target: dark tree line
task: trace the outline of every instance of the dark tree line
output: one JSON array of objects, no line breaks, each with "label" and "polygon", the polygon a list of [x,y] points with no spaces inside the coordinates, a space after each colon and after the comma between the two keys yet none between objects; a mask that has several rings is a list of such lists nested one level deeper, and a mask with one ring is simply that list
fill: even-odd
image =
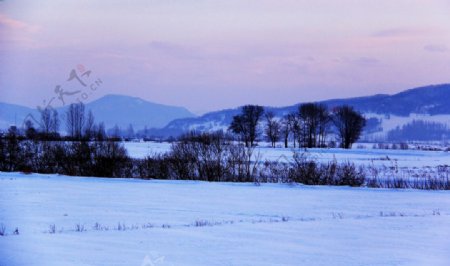
[{"label": "dark tree line", "polygon": [[267,140],[270,142],[272,147],[275,147],[276,143],[277,142],[278,142],[281,136],[282,132],[281,124],[277,121],[273,112],[267,112],[265,113],[266,125],[265,132]]},{"label": "dark tree line", "polygon": [[[0,171],[15,171],[45,173],[57,173],[66,175],[108,177],[150,178],[165,179],[214,181],[227,182],[301,182],[307,184],[361,185],[360,174],[353,168],[351,173],[341,175],[339,171],[331,171],[305,157],[294,156],[295,160],[291,163],[272,162],[268,161],[261,162],[251,146],[247,147],[243,144],[234,142],[231,138],[220,132],[216,133],[198,133],[192,132],[181,137],[173,144],[168,152],[151,156],[144,159],[133,159],[128,156],[126,150],[120,142],[108,141],[63,141],[29,140],[17,136],[12,129],[5,138],[0,138]],[[335,165],[336,169],[341,169],[339,165]]]},{"label": "dark tree line", "polygon": [[[234,116],[229,128],[240,140],[244,142],[246,147],[253,146],[263,131],[265,139],[274,147],[278,141],[282,140],[286,149],[290,140],[292,140],[294,148],[297,146],[307,148],[326,147],[327,143],[327,136],[332,133],[337,135],[341,147],[348,149],[358,140],[365,125],[365,118],[359,113],[349,106],[340,106],[335,108],[330,112],[325,105],[317,103],[307,103],[299,106],[296,112],[289,113],[279,120],[272,111],[265,112],[263,107],[255,105],[247,105],[242,107],[241,114]],[[264,118],[265,126],[264,130],[259,129],[259,124]]]},{"label": "dark tree line", "polygon": [[63,141],[33,140],[21,139],[9,132],[6,137],[0,139],[0,171],[15,171],[43,173],[56,173],[68,175],[85,176],[112,177],[126,177],[131,175],[130,170],[128,166],[131,160],[127,155],[125,148],[117,142],[111,141],[98,141],[94,142],[84,141]]},{"label": "dark tree line", "polygon": [[25,122],[24,133],[14,126],[9,128],[7,133],[0,136],[0,171],[17,171],[47,173],[57,173],[69,175],[116,177],[124,177],[128,175],[126,164],[131,162],[124,147],[110,138],[107,139],[103,123],[95,124],[93,115],[90,110],[86,117],[84,110],[84,105],[80,103],[70,105],[66,113],[65,120],[69,136],[62,138],[58,133],[60,122],[57,111],[51,108],[40,110],[40,119],[36,129],[30,119]]},{"label": "dark tree line", "polygon": [[35,172],[40,173],[57,173],[66,175],[155,179],[193,180],[231,182],[253,182],[257,184],[263,182],[286,183],[301,183],[311,185],[332,185],[404,188],[433,189],[450,189],[450,183],[448,179],[448,168],[443,169],[434,177],[413,180],[406,178],[380,179],[376,176],[369,176],[375,171],[362,167],[357,167],[351,163],[339,163],[335,160],[327,163],[322,163],[309,158],[307,154],[295,150],[291,160],[283,161],[261,161],[251,146],[247,147],[242,143],[237,143],[222,133],[197,133],[193,132],[185,135],[172,144],[171,148],[167,153],[156,154],[143,159],[133,159],[128,156],[124,147],[120,142],[108,141],[63,141],[31,140],[18,136],[15,128],[11,128],[7,134],[0,139],[0,171],[21,171],[27,173]]}]

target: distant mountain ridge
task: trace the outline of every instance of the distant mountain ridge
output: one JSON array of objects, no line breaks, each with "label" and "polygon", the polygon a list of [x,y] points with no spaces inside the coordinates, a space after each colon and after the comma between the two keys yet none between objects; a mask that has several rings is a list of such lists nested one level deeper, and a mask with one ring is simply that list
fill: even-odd
[{"label": "distant mountain ridge", "polygon": [[343,104],[347,104],[353,106],[360,111],[365,113],[370,112],[381,114],[388,114],[402,116],[407,116],[413,113],[419,113],[432,115],[441,114],[450,114],[450,84],[443,84],[439,85],[432,85],[411,89],[392,95],[381,94],[367,97],[363,97],[344,99],[339,99],[323,101],[326,104],[331,107]]},{"label": "distant mountain ridge", "polygon": [[[135,130],[143,129],[146,125],[149,130],[148,133],[153,136],[162,137],[177,136],[190,130],[205,131],[226,130],[231,122],[234,115],[240,113],[240,107],[211,112],[197,117],[185,108],[158,104],[149,102],[136,97],[120,95],[107,95],[99,99],[86,104],[86,110],[92,110],[97,122],[104,121],[107,129],[117,125],[124,130],[131,123]],[[320,101],[331,109],[344,104],[352,106],[365,115],[369,122],[365,132],[367,139],[374,139],[385,136],[390,131],[403,126],[416,120],[420,120],[447,125],[450,129],[450,84],[443,84],[419,87],[407,90],[393,95],[381,94],[370,96],[341,99],[335,99]],[[23,119],[27,114],[32,114],[36,117],[40,117],[37,110],[17,105],[0,103],[0,128],[6,128],[14,123],[20,126]],[[281,117],[296,110],[301,103],[284,107],[265,107],[265,109],[274,112],[276,116]],[[61,117],[65,112],[65,107],[57,109]],[[63,122],[61,128],[65,128]]]},{"label": "distant mountain ridge", "polygon": [[[90,110],[93,112],[96,122],[104,122],[107,129],[117,125],[124,130],[131,123],[135,129],[142,129],[147,126],[149,128],[160,128],[166,126],[171,120],[182,118],[192,117],[196,116],[185,108],[154,103],[144,100],[140,98],[122,95],[110,94],[93,101],[85,104],[86,113]],[[0,128],[6,128],[13,125],[21,126],[23,121],[29,113],[39,120],[39,112],[35,109],[14,104],[0,103]],[[62,120],[67,109],[68,105],[62,107],[56,108]],[[64,123],[61,123],[61,129],[64,129]]]},{"label": "distant mountain ridge", "polygon": [[[393,95],[381,94],[370,96],[341,99],[335,99],[320,101],[331,109],[344,104],[352,106],[357,110],[365,114],[374,114],[374,117],[378,119],[384,116],[397,116],[406,118],[413,114],[432,115],[450,115],[450,84],[435,85],[425,86],[407,90]],[[174,120],[165,127],[161,129],[153,130],[152,134],[163,136],[178,135],[190,130],[205,131],[226,129],[231,122],[233,116],[240,112],[240,108],[235,108],[207,113],[199,117]],[[284,107],[264,107],[268,110],[274,112],[276,116],[280,117],[296,110],[301,103]]]},{"label": "distant mountain ridge", "polygon": [[195,115],[183,107],[179,107],[160,104],[150,102],[137,97],[110,94],[87,104],[86,105],[86,110],[91,109],[97,121],[103,121],[107,128],[112,127],[117,124],[120,128],[125,128],[131,123],[135,129],[141,129],[146,126],[149,128],[160,128],[166,126],[167,124],[175,119],[194,117]]}]

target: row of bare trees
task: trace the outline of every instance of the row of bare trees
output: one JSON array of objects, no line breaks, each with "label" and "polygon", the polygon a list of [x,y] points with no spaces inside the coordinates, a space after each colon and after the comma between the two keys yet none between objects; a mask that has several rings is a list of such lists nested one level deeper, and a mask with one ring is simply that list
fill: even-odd
[{"label": "row of bare trees", "polygon": [[103,122],[96,124],[94,116],[90,110],[86,115],[85,107],[83,103],[78,103],[76,104],[71,104],[66,112],[65,120],[66,124],[67,132],[71,138],[76,139],[91,139],[102,140],[106,138],[106,134],[105,127]]},{"label": "row of bare trees", "polygon": [[[296,111],[285,115],[280,118],[276,117],[274,113],[270,111],[265,112],[263,106],[251,105],[242,106],[241,114],[234,116],[229,129],[232,132],[248,147],[253,145],[263,132],[266,140],[270,142],[274,148],[281,139],[287,149],[290,140],[292,140],[294,148],[298,145],[300,147],[312,148],[317,147],[326,147],[327,143],[327,136],[331,134],[336,135],[341,147],[348,149],[358,140],[365,125],[365,118],[351,107],[346,105],[337,107],[330,111],[324,104],[316,103],[307,103],[299,106]],[[260,128],[260,123],[264,120],[265,125],[262,131]]]},{"label": "row of bare trees", "polygon": [[[64,115],[64,120],[68,137],[73,140],[93,140],[91,139],[102,140],[106,138],[106,134],[105,127],[103,122],[95,123],[95,119],[93,113],[89,110],[86,115],[85,107],[83,103],[74,103],[69,106]],[[28,119],[25,121],[24,128],[25,137],[29,139],[41,139],[48,140],[52,139],[54,140],[60,138],[59,131],[61,123],[59,115],[57,111],[50,107],[39,110],[40,114],[39,120],[37,120],[37,127],[33,124],[32,120]]]}]

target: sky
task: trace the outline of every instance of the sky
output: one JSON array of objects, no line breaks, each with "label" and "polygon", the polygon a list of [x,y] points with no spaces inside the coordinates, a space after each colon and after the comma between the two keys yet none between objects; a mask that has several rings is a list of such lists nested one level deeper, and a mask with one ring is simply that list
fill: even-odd
[{"label": "sky", "polygon": [[[65,105],[83,92],[82,101],[91,101],[108,94],[122,94],[139,97],[152,102],[186,107],[196,114],[248,104],[283,106],[303,102],[386,93],[390,94],[414,87],[450,82],[450,0],[378,0],[374,1],[354,0],[327,1],[281,0],[140,0],[132,1],[42,0],[38,1],[0,0],[0,101],[36,107],[58,95],[54,89],[65,92]],[[68,80],[73,69],[85,86],[75,79]],[[99,78],[102,83],[94,89],[88,85]]]}]

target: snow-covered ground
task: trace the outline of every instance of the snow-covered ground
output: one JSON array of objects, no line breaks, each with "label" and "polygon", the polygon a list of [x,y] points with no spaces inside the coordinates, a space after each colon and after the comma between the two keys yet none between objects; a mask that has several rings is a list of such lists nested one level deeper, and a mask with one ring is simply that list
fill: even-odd
[{"label": "snow-covered ground", "polygon": [[151,156],[156,154],[168,152],[170,150],[171,144],[172,143],[166,142],[158,142],[148,141],[146,142],[122,142],[124,146],[127,150],[129,155],[130,156],[134,158],[144,158],[147,156]]},{"label": "snow-covered ground", "polygon": [[[5,225],[7,236],[0,237],[0,265],[213,265],[450,265],[450,191],[389,190],[381,189],[270,184],[255,186],[251,184],[215,183],[180,181],[150,181],[127,179],[109,179],[13,173],[0,173],[0,226]],[[11,234],[17,226],[20,235]],[[81,232],[76,231],[77,225],[85,229]],[[53,224],[56,233],[51,233]]]},{"label": "snow-covered ground", "polygon": [[[328,162],[335,159],[339,162],[344,162],[349,161],[358,165],[390,166],[394,164],[399,167],[417,168],[426,167],[433,167],[441,165],[450,165],[450,153],[443,151],[404,150],[364,149],[358,149],[354,148],[349,150],[336,148],[332,149],[309,149],[305,152],[304,149],[297,149],[298,152],[304,152],[312,158],[324,162]],[[170,143],[146,142],[124,142],[124,145],[131,157],[138,158],[144,158],[149,155],[166,152],[170,150]],[[263,144],[261,147],[257,147],[254,152],[255,157],[259,153],[261,162],[266,159],[274,161],[277,160],[288,160],[293,157],[293,149],[277,148],[270,148]]]},{"label": "snow-covered ground", "polygon": [[374,133],[364,137],[368,137],[372,139],[385,139],[388,132],[397,128],[401,128],[405,125],[414,121],[414,120],[419,121],[423,121],[443,124],[448,127],[450,126],[450,115],[446,114],[442,114],[434,115],[426,114],[412,113],[407,116],[402,116],[390,115],[371,113],[365,113],[364,115],[367,119],[374,118],[381,120],[381,125],[382,131]]}]

